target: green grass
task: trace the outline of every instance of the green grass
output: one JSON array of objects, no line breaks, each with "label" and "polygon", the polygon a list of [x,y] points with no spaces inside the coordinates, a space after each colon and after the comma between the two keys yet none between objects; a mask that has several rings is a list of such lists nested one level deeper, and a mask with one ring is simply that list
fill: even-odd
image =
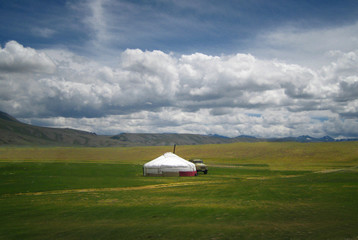
[{"label": "green grass", "polygon": [[344,143],[324,143],[308,144],[286,143],[243,143],[219,145],[187,146],[178,146],[177,154],[186,158],[197,157],[203,158],[209,165],[209,174],[192,177],[142,177],[142,164],[171,149],[166,147],[118,148],[0,148],[0,239],[358,239],[358,154],[357,141]]}]

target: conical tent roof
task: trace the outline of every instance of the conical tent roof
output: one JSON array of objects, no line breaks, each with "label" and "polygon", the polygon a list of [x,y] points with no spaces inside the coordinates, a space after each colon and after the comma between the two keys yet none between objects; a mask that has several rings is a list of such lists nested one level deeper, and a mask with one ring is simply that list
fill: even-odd
[{"label": "conical tent roof", "polygon": [[195,175],[196,171],[195,164],[192,163],[184,159],[173,153],[169,152],[168,152],[151,161],[144,164],[143,169],[143,174],[146,175],[158,175],[156,176],[164,175],[168,175],[169,172],[170,174],[171,175],[183,176],[189,174],[190,176]]},{"label": "conical tent roof", "polygon": [[195,164],[192,163],[184,159],[173,153],[169,152],[167,152],[159,157],[143,165],[146,167],[157,167],[161,166],[174,167],[172,166],[179,167],[194,167],[195,169]]}]

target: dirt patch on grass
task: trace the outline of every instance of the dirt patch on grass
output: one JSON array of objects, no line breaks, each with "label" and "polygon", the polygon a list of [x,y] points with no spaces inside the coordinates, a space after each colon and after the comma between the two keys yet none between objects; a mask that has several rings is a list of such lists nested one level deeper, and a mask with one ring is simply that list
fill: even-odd
[{"label": "dirt patch on grass", "polygon": [[[18,196],[35,196],[48,195],[61,194],[82,193],[104,192],[130,191],[137,190],[159,189],[162,188],[178,187],[183,186],[197,185],[199,182],[178,182],[180,183],[175,183],[159,184],[142,186],[132,187],[128,187],[106,188],[100,188],[78,189],[56,190],[51,191],[35,192],[18,193],[12,194],[8,194],[4,196],[7,196],[15,195]],[[204,183],[207,184],[214,184],[222,182],[223,181],[207,181],[203,182],[200,182],[200,184]]]},{"label": "dirt patch on grass", "polygon": [[335,169],[326,169],[314,172],[317,173],[331,173],[343,171],[353,171],[358,169],[358,166],[354,166],[350,167]]},{"label": "dirt patch on grass", "polygon": [[243,166],[231,165],[216,164],[208,164],[209,167],[213,167],[224,168],[243,168]]}]

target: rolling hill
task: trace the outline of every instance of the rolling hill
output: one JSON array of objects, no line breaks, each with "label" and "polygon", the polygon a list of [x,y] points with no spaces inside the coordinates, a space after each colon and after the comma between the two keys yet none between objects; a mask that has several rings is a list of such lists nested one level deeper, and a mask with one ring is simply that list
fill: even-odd
[{"label": "rolling hill", "polygon": [[210,144],[215,144],[235,142],[235,139],[223,137],[215,135],[177,134],[172,133],[158,134],[153,134],[149,133],[145,134],[123,133],[113,136],[96,135],[95,133],[88,132],[79,130],[59,128],[52,128],[35,126],[23,123],[6,113],[0,111],[0,145],[14,145],[19,146],[30,145],[35,146],[39,145],[48,146],[74,146],[97,147],[133,146],[153,146],[178,144],[183,145]]},{"label": "rolling hill", "polygon": [[[217,144],[239,142],[303,142],[331,142],[336,140],[328,136],[320,138],[316,138],[308,136],[291,137],[283,138],[257,138],[252,136],[242,135],[237,137],[231,138],[215,135],[184,134],[168,133],[123,133],[112,136],[98,135],[94,133],[84,131],[65,128],[54,128],[42,127],[26,124],[19,121],[15,118],[8,114],[0,111],[0,145],[21,146],[72,146],[95,147],[117,147],[140,146],[150,146],[171,145],[175,144],[182,145]],[[349,139],[353,141],[358,139]]]},{"label": "rolling hill", "polygon": [[121,133],[110,138],[115,139],[119,141],[123,144],[127,143],[130,145],[134,143],[139,146],[144,146],[148,145],[152,146],[171,145],[177,144],[180,145],[187,145],[210,144],[215,144],[230,143],[235,142],[235,139],[218,136],[210,135],[187,134],[165,133],[160,134],[148,133]]},{"label": "rolling hill", "polygon": [[113,140],[106,136],[99,136],[93,133],[77,130],[69,129],[51,128],[35,126],[23,123],[14,118],[8,114],[0,111],[0,145],[32,145],[61,146],[109,146],[120,145],[117,141]]}]

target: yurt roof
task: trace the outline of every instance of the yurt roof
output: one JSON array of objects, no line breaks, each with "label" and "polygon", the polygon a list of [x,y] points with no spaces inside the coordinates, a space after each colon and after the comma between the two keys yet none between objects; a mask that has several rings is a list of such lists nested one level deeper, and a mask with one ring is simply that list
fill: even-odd
[{"label": "yurt roof", "polygon": [[192,163],[184,159],[173,153],[169,152],[168,152],[151,161],[144,164],[144,167],[148,167],[152,168],[157,167],[186,167],[190,166],[191,167],[195,167],[195,164]]}]

